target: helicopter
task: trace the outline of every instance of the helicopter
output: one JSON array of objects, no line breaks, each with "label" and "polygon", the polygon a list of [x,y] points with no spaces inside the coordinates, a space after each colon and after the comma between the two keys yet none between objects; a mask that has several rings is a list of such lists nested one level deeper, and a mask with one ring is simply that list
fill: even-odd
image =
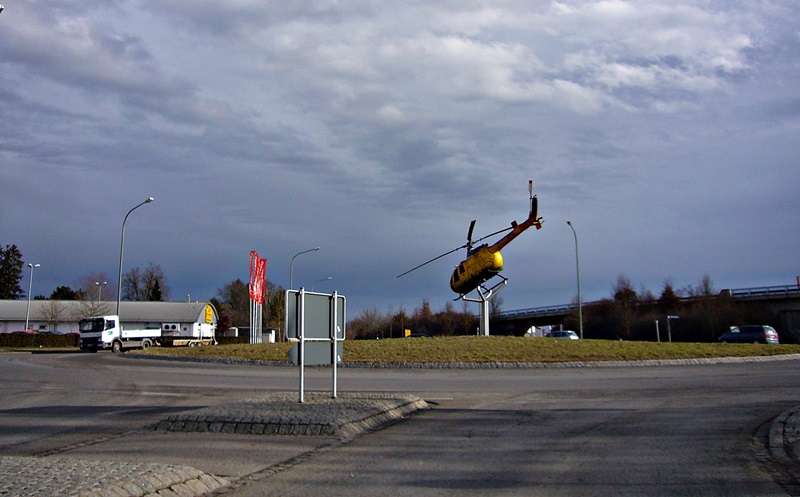
[{"label": "helicopter", "polygon": [[[467,243],[427,261],[397,276],[399,278],[443,257],[463,249],[467,249],[467,257],[457,265],[450,278],[450,288],[460,296],[455,300],[463,298],[473,290],[480,289],[490,291],[482,285],[496,275],[504,280],[498,285],[504,284],[507,279],[498,273],[502,272],[504,260],[500,251],[510,242],[531,226],[541,229],[544,219],[538,216],[538,198],[533,193],[533,181],[529,179],[530,209],[528,218],[520,224],[513,220],[511,226],[474,240],[472,238],[476,220],[472,220],[468,230]],[[489,238],[507,231],[511,231],[492,245],[485,243],[476,248],[475,244]]]}]

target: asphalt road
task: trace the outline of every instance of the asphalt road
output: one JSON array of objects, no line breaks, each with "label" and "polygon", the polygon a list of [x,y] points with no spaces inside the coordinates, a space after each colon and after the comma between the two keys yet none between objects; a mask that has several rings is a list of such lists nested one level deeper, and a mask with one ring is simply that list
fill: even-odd
[{"label": "asphalt road", "polygon": [[[245,479],[220,495],[231,497],[277,495],[374,496],[501,495],[552,496],[571,495],[658,496],[668,495],[773,496],[800,495],[796,481],[787,481],[763,448],[764,427],[777,415],[800,404],[800,361],[682,366],[478,370],[342,369],[339,374],[339,391],[362,392],[409,392],[426,400],[434,407],[394,425],[344,443],[326,439],[178,434],[156,435],[143,429],[176,412],[229,402],[271,390],[298,390],[298,374],[295,368],[209,364],[133,359],[102,354],[0,354],[0,455],[65,455],[102,460],[131,460],[185,464],[216,475]],[[330,390],[330,370],[307,371],[306,390]]]}]

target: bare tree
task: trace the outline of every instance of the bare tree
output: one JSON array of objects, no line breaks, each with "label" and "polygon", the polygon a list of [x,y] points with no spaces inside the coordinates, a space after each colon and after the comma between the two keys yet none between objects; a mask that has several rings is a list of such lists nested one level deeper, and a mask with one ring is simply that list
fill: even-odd
[{"label": "bare tree", "polygon": [[144,270],[138,267],[133,268],[126,273],[123,277],[122,287],[123,291],[123,299],[131,301],[161,301],[168,300],[169,296],[170,290],[166,282],[166,278],[160,266],[150,262]]},{"label": "bare tree", "polygon": [[236,279],[219,289],[217,295],[220,305],[219,313],[230,315],[233,326],[244,327],[249,326],[250,315],[249,314],[249,302],[250,298],[248,285],[240,279]]},{"label": "bare tree", "polygon": [[41,318],[48,323],[48,328],[50,331],[54,331],[59,323],[63,321],[65,312],[63,304],[57,300],[48,300],[41,306],[42,312]]},{"label": "bare tree", "polygon": [[265,302],[266,312],[265,314],[267,327],[276,329],[282,332],[285,318],[285,290],[281,287],[274,284],[267,280],[266,283],[266,297]]},{"label": "bare tree", "polygon": [[502,307],[504,303],[504,299],[499,295],[495,295],[494,297],[489,300],[489,307],[490,305],[489,312],[490,316],[493,317],[502,312]]},{"label": "bare tree", "polygon": [[637,295],[629,279],[623,274],[619,274],[617,281],[614,287],[614,301],[617,306],[619,316],[622,322],[623,329],[622,333],[623,337],[630,338],[632,324],[634,319],[636,306],[638,299]]},{"label": "bare tree", "polygon": [[699,301],[704,323],[707,327],[709,335],[712,340],[716,337],[715,326],[718,317],[717,308],[717,297],[710,274],[705,274],[702,279],[699,285],[693,288],[691,295]]},{"label": "bare tree", "polygon": [[[116,296],[115,287],[112,281],[109,285],[109,279],[104,272],[90,272],[85,276],[78,280],[78,298],[81,300],[91,300],[100,301],[104,299],[109,300],[115,300]],[[109,286],[112,288],[110,291]]]}]

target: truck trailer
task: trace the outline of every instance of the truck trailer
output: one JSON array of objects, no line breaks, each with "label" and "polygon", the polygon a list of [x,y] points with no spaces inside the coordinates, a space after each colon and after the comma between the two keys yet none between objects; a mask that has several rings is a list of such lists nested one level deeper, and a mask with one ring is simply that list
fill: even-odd
[{"label": "truck trailer", "polygon": [[199,346],[216,344],[213,325],[197,323],[182,325],[178,323],[164,323],[158,328],[134,329],[126,329],[121,326],[118,315],[107,315],[87,318],[80,321],[79,325],[81,350],[92,352],[103,349],[110,349],[115,353],[119,353],[127,349],[137,348],[146,349],[152,346]]}]

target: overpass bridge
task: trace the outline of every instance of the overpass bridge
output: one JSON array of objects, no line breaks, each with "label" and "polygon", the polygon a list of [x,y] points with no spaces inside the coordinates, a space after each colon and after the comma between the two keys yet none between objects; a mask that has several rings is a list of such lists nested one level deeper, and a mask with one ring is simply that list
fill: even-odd
[{"label": "overpass bridge", "polygon": [[[777,314],[781,315],[782,324],[781,329],[785,331],[800,329],[800,284],[794,285],[769,286],[722,290],[718,295],[729,297],[739,301],[758,302]],[[565,305],[544,306],[501,312],[492,316],[492,326],[493,334],[506,334],[523,335],[531,326],[556,326],[563,325],[567,318],[577,316],[577,304],[563,304]],[[597,301],[583,303],[584,308],[599,302]]]}]

